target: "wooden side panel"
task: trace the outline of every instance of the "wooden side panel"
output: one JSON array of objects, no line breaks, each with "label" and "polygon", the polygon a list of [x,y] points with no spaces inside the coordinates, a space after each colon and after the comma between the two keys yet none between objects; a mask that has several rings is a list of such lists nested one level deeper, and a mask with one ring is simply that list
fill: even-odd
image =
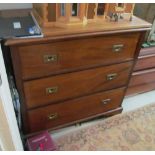
[{"label": "wooden side panel", "polygon": [[23,82],[21,76],[22,73],[20,72],[22,72],[20,59],[18,54],[19,54],[18,49],[15,45],[15,47],[11,47],[11,54],[13,65],[14,72],[15,76],[15,80],[17,81],[15,81],[19,95],[19,99],[21,104],[21,110],[22,126],[22,131],[26,133],[28,130],[28,124],[24,123],[27,122],[27,115],[26,108],[25,97],[23,89]]}]

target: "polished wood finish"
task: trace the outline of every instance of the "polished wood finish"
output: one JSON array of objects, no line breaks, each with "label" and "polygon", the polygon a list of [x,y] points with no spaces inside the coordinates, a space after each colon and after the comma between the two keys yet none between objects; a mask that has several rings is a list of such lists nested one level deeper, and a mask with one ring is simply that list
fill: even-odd
[{"label": "polished wood finish", "polygon": [[94,3],[90,3],[92,4],[88,4],[87,7],[87,13],[86,11],[87,15],[86,16],[88,20],[93,19],[94,19],[95,14],[94,10],[96,6],[96,4]]},{"label": "polished wood finish", "polygon": [[[30,79],[54,74],[63,73],[80,69],[84,69],[96,66],[111,64],[130,60],[134,60],[134,54],[140,33],[130,33],[132,34],[112,35],[114,36],[99,37],[76,40],[59,42],[49,44],[45,44],[26,46],[19,47],[19,54],[21,62],[22,68],[22,75],[23,79]],[[49,63],[44,62],[44,56],[57,55],[57,61],[47,62]],[[114,51],[114,47],[118,45],[122,45],[124,47],[119,51]]]},{"label": "polished wood finish", "polygon": [[150,47],[148,48],[142,48],[139,54],[138,60],[134,68],[134,72],[133,73],[129,84],[129,88],[127,89],[126,96],[130,96],[149,91],[154,90],[155,88],[154,81],[155,83],[154,76],[153,78],[155,71],[155,47]]},{"label": "polished wood finish", "polygon": [[[48,106],[43,108],[39,108],[35,110],[30,110],[28,113],[29,122],[30,126],[30,131],[28,132],[35,132],[41,129],[47,129],[70,122],[84,118],[111,110],[112,110],[120,106],[123,96],[124,92],[124,88],[114,90],[100,93],[72,100],[67,101],[60,104],[56,104]],[[52,119],[48,119],[51,114],[57,114],[57,117]],[[110,101],[106,104],[103,103],[104,99],[105,101],[106,99],[110,99]]]},{"label": "polished wood finish", "polygon": [[147,48],[141,48],[139,55],[140,56],[151,55],[155,54],[155,47],[149,47]]},{"label": "polished wood finish", "polygon": [[129,86],[133,86],[142,84],[146,84],[152,82],[154,82],[155,80],[154,76],[155,78],[155,69],[149,69],[151,70],[140,71],[132,74],[132,78],[130,82]]},{"label": "polished wood finish", "polygon": [[134,71],[144,70],[146,69],[150,69],[155,67],[155,47],[151,47],[147,48],[142,48],[140,51],[138,58],[138,60],[134,68]]},{"label": "polished wood finish", "polygon": [[155,54],[151,54],[153,55],[141,56],[140,56],[137,62],[135,68],[134,66],[134,71],[137,71],[147,69],[154,68],[155,66]]},{"label": "polished wood finish", "polygon": [[[49,132],[59,129],[66,127],[71,127],[69,126],[83,123],[94,120],[94,119],[98,119],[107,118],[111,116],[116,115],[121,113],[123,109],[122,107],[117,107],[116,109],[110,110],[103,113],[101,113],[91,116],[81,119],[67,123],[53,127],[48,129],[49,131]],[[24,135],[24,138],[27,138],[40,133],[45,130],[41,130],[37,132],[31,132],[28,134]]]},{"label": "polished wood finish", "polygon": [[[123,13],[129,14],[128,15],[131,19],[132,17],[135,4],[129,3],[91,3],[93,4],[85,3],[43,3],[45,4],[38,3],[40,4],[35,3],[34,5],[33,3],[33,9],[36,13],[35,17],[36,16],[38,19],[37,19],[41,26],[46,27],[51,27],[51,28],[55,27],[59,27],[76,26],[79,24],[87,25],[90,22],[96,22],[97,20],[102,22],[106,17],[107,19],[110,13],[114,13],[117,15],[120,13],[122,13],[122,17],[124,15]],[[77,4],[77,10],[78,10],[75,16],[71,15],[74,11],[74,9],[72,8],[74,4]],[[55,16],[54,17],[55,20],[49,20],[49,15]],[[62,10],[62,4],[63,5],[63,12]],[[52,9],[49,9],[49,5],[50,7]],[[101,12],[101,13],[98,12],[102,11]],[[39,15],[39,19],[38,17]]]},{"label": "polished wood finish", "polygon": [[[27,104],[27,108],[32,108],[47,104],[73,98],[78,97],[96,92],[114,88],[126,85],[128,79],[132,64],[132,62],[127,62],[129,63],[123,63],[106,67],[101,67],[84,71],[65,74],[51,77],[47,78],[24,82],[24,87],[25,97]],[[58,91],[55,93],[48,94],[46,93],[46,89],[52,87],[57,87]],[[114,73],[118,74],[114,78],[114,79],[109,80],[107,76]]]},{"label": "polished wood finish", "polygon": [[133,86],[128,88],[126,94],[126,96],[129,96],[127,97],[132,96],[143,93],[150,91],[155,90],[155,82],[149,82],[149,83],[138,85]]},{"label": "polished wood finish", "polygon": [[[132,21],[111,22],[107,20],[97,23],[91,23],[84,26],[78,26],[67,28],[52,28],[54,29],[43,28],[45,36],[43,38],[19,39],[11,39],[6,41],[6,45],[10,46],[12,59],[16,81],[17,89],[18,89],[21,103],[22,119],[23,123],[22,127],[24,134],[31,134],[46,129],[54,129],[59,128],[79,122],[94,118],[98,116],[115,114],[122,111],[121,103],[128,85],[129,80],[141,46],[146,30],[149,30],[151,26],[150,24],[134,17]],[[102,105],[111,101],[111,97],[113,102],[106,105]],[[51,121],[47,121],[48,117]]]},{"label": "polished wood finish", "polygon": [[[100,52],[94,48],[93,58],[98,59],[99,64],[91,65],[92,61],[86,59],[88,57],[89,59],[90,55],[88,53],[84,60],[87,62],[88,67],[80,67],[74,70],[66,70],[66,72],[62,72],[58,67],[57,73],[51,73],[48,75],[41,75],[41,77],[36,78],[32,78],[23,79],[23,65],[21,59],[25,57],[22,54],[27,52],[31,55],[28,51],[31,50],[31,53],[34,53],[30,47],[37,46],[46,48],[45,44],[46,45],[52,45],[57,43],[66,42],[70,42],[71,38],[66,38],[55,40],[46,40],[48,38],[44,37],[45,40],[32,43],[21,45],[17,44],[16,46],[12,45],[11,48],[11,53],[13,60],[14,70],[19,70],[15,72],[17,85],[19,91],[21,96],[22,105],[23,129],[25,134],[29,134],[32,133],[30,129],[31,123],[29,123],[29,119],[28,114],[31,110],[43,109],[47,106],[54,106],[58,105],[60,106],[63,102],[67,102],[88,95],[92,95],[99,92],[121,87],[124,86],[126,90],[129,79],[133,66],[135,58],[139,55],[139,48],[141,44],[145,31],[141,32],[123,33],[116,34],[106,35],[108,34],[102,36],[102,32],[99,36],[97,35],[89,36],[77,36],[77,41],[82,40],[93,38],[95,42],[90,42],[97,45],[98,38],[111,38],[108,44],[104,44],[103,49],[107,49],[108,53],[110,52],[109,57],[107,56],[106,61],[111,58],[111,62],[104,64],[105,63],[100,61],[99,56]],[[116,47],[116,52],[124,52],[124,59],[116,57],[118,59],[114,61],[114,56],[110,56],[113,52],[111,54],[111,47],[108,45],[113,45],[113,37],[120,38],[124,38],[124,40],[129,40],[131,41],[125,41],[125,45],[121,50],[119,50],[121,46]],[[72,122],[68,122],[51,128],[54,129],[60,126],[64,126],[80,121],[89,119],[89,117],[86,117]],[[111,110],[100,113],[90,116],[92,118],[98,116],[107,114],[112,115]],[[57,88],[57,92],[53,94],[47,94],[47,88],[53,88],[53,87]],[[123,48],[128,47],[129,47],[129,44],[135,48],[134,53],[131,48],[128,54],[125,54],[128,49],[124,50]],[[122,108],[117,106],[115,109],[117,109],[116,111],[113,109],[116,113],[121,112]],[[120,42],[115,39],[114,39],[118,46]],[[37,57],[35,53],[31,58],[35,61],[33,57]],[[86,53],[83,49],[84,44],[81,48],[84,52],[80,54]],[[131,36],[127,39],[125,39],[125,36]],[[68,60],[67,50],[65,54]],[[57,44],[57,48],[63,49],[59,47],[59,44]],[[40,59],[44,62],[42,55]],[[73,58],[79,55],[72,55]],[[56,117],[55,114],[49,117]],[[92,47],[88,42],[88,47]],[[50,60],[51,60],[55,57],[51,57]],[[37,67],[38,70],[42,67]],[[113,80],[107,80],[107,76],[109,79]],[[73,64],[74,67],[74,62],[71,60]],[[134,38],[134,41],[130,40]],[[24,49],[30,49],[25,51]],[[15,60],[19,60],[16,63]],[[80,50],[77,53],[79,54]],[[56,59],[57,61],[60,59]],[[108,46],[109,48],[105,47]]]},{"label": "polished wood finish", "polygon": [[[72,3],[45,3],[44,4],[40,3],[37,3],[33,4],[33,12],[35,12],[34,14],[39,24],[43,27],[52,27],[50,28],[57,27],[65,27],[77,25],[79,24],[83,25],[87,24],[85,23],[86,17],[86,12],[87,4],[85,3],[78,3],[77,2],[78,6],[77,10],[78,8],[77,14],[76,16],[72,16]],[[64,5],[64,15],[61,15],[62,9],[61,11],[62,4]]]},{"label": "polished wood finish", "polygon": [[103,21],[99,23],[92,23],[88,24],[85,26],[80,26],[80,25],[72,27],[64,28],[43,28],[44,37],[42,38],[24,39],[8,39],[5,44],[6,45],[12,46],[33,44],[36,43],[45,43],[55,41],[59,39],[60,40],[77,38],[86,37],[90,37],[97,36],[114,34],[130,32],[141,32],[146,31],[151,29],[151,24],[139,18],[134,16],[132,21],[129,21],[131,22],[125,20],[118,22],[111,22],[108,20]]},{"label": "polished wood finish", "polygon": [[48,17],[47,19],[48,15],[47,9],[48,11],[47,7],[48,9],[48,4],[46,3],[43,4],[39,3],[34,3],[33,6],[36,10],[40,16],[43,21],[44,19],[44,22],[48,22]]}]

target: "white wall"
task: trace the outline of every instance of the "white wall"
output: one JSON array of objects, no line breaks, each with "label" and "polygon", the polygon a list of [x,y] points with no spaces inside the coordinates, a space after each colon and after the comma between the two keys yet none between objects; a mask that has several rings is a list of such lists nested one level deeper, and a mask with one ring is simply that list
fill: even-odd
[{"label": "white wall", "polygon": [[14,9],[22,9],[25,8],[23,9],[28,8],[32,8],[32,3],[0,3],[0,10]]}]

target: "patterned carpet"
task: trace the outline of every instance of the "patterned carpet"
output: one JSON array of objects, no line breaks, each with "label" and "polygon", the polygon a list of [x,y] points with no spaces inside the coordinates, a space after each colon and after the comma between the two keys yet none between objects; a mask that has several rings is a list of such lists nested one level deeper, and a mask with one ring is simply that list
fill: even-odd
[{"label": "patterned carpet", "polygon": [[155,104],[151,104],[151,105],[146,106],[139,109],[138,110],[126,113],[117,115],[109,118],[97,123],[96,124],[79,130],[62,136],[56,139],[54,139],[58,148],[58,150],[63,151],[89,151],[93,150],[94,151],[99,150],[97,151],[110,150],[120,150],[118,151],[125,150],[155,150]]}]

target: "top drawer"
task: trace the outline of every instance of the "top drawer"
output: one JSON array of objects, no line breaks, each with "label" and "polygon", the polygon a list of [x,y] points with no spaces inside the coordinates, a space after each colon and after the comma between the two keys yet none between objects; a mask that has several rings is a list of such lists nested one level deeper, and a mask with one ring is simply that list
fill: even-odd
[{"label": "top drawer", "polygon": [[139,37],[139,33],[124,34],[114,35],[100,37],[94,37],[90,38],[65,41],[43,44],[24,46],[19,47],[19,55],[21,63],[22,73],[22,79],[31,79],[51,75],[72,71],[80,69],[85,69],[97,66],[116,63],[117,62],[121,62],[133,59],[136,46]]}]

